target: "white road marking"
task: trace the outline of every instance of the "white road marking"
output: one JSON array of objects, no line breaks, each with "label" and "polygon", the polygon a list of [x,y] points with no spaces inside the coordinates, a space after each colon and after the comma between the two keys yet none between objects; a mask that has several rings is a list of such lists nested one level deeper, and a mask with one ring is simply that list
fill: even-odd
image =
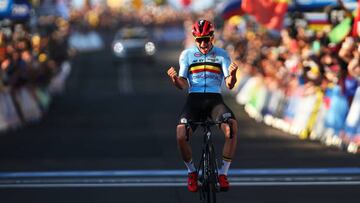
[{"label": "white road marking", "polygon": [[[48,171],[10,172],[0,172],[0,180],[4,178],[20,178],[43,177],[86,177],[99,176],[104,177],[109,176],[113,177],[114,176],[157,176],[155,177],[164,176],[183,176],[187,174],[185,169],[180,170],[178,169],[174,169],[170,170],[116,170],[90,171],[92,170],[84,171]],[[360,167],[336,167],[332,168],[287,168],[255,169],[239,169],[233,168],[229,170],[229,176],[240,176],[247,175],[245,176],[262,175],[266,176],[281,175],[322,175],[333,174],[337,175],[342,174],[353,174],[360,175]]]},{"label": "white road marking", "polygon": [[129,62],[128,64],[125,60],[121,65],[118,65],[118,87],[121,94],[130,94],[134,92],[133,84],[130,67]]},{"label": "white road marking", "polygon": [[[186,186],[186,170],[124,170],[122,171],[65,171],[43,172],[0,172],[0,188],[44,188],[67,187],[181,187]],[[360,168],[306,168],[298,169],[294,168],[286,169],[233,169],[229,175],[229,179],[232,186],[293,186],[348,185],[360,185]]]}]

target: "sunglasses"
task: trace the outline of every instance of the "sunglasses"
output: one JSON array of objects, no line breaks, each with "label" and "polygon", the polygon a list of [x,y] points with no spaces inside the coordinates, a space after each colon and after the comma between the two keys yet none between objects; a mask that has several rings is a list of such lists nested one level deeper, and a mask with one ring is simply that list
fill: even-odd
[{"label": "sunglasses", "polygon": [[195,37],[195,41],[199,43],[206,42],[204,43],[209,43],[211,39],[211,37],[209,36],[205,37]]}]

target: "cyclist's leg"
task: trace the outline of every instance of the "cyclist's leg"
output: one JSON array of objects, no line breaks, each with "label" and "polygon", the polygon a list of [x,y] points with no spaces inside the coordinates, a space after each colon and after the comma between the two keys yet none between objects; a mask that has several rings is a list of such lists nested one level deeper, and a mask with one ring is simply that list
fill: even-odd
[{"label": "cyclist's leg", "polygon": [[220,127],[223,132],[225,136],[225,140],[223,148],[222,157],[222,162],[221,167],[218,171],[219,176],[218,177],[220,187],[220,191],[225,191],[229,190],[230,185],[227,178],[227,174],[231,164],[235,151],[237,143],[237,123],[235,118],[232,112],[226,105],[222,103],[215,106],[213,113],[214,118],[219,121],[223,121],[226,123],[222,123]]},{"label": "cyclist's leg", "polygon": [[237,141],[237,134],[238,130],[237,123],[236,119],[233,113],[224,103],[220,103],[220,104],[215,105],[212,111],[212,118],[215,120],[220,121],[224,121],[224,123],[222,123],[220,127],[223,132],[225,136],[225,141],[223,151],[223,156],[227,159],[231,159],[234,155],[236,147]]},{"label": "cyclist's leg", "polygon": [[187,99],[187,101],[184,107],[180,116],[179,123],[177,126],[177,145],[183,160],[187,166],[190,173],[194,170],[191,166],[189,169],[189,165],[192,161],[192,151],[189,142],[192,133],[195,129],[195,126],[191,126],[189,129],[188,122],[188,121],[197,119],[197,115],[198,113],[194,107],[195,102],[194,101],[193,95],[189,95]]},{"label": "cyclist's leg", "polygon": [[187,135],[187,132],[186,125],[181,123],[177,125],[177,133],[176,131],[178,149],[179,149],[181,155],[184,162],[190,162],[192,159],[192,153],[190,145],[188,141],[192,133],[190,129]]},{"label": "cyclist's leg", "polygon": [[191,134],[194,129],[191,129],[188,124],[188,121],[194,119],[194,115],[196,115],[196,112],[192,106],[192,100],[188,97],[187,103],[186,103],[184,108],[180,117],[179,123],[177,126],[177,142],[180,153],[185,164],[188,170],[188,190],[192,192],[196,192],[198,189],[198,176],[197,171],[192,159],[192,153],[191,148],[189,142]]},{"label": "cyclist's leg", "polygon": [[[232,159],[234,155],[237,143],[237,133],[238,129],[237,126],[237,122],[234,115],[230,109],[222,102],[214,106],[212,113],[212,118],[218,121],[223,121],[226,123],[222,123],[220,127],[221,129],[224,133],[225,137],[225,141],[224,143],[222,156],[223,156],[222,166],[219,171],[220,176],[221,175],[225,175],[226,176],[230,166]],[[227,180],[224,182],[227,182],[225,188],[222,189],[227,190],[229,186]],[[230,135],[231,132],[231,137]]]},{"label": "cyclist's leg", "polygon": [[[221,126],[223,133],[224,131],[225,137],[225,141],[223,151],[223,157],[225,158],[232,159],[234,155],[237,143],[237,133],[238,131],[237,122],[234,118],[230,118],[228,121],[228,123],[223,123]],[[230,137],[230,133],[231,131],[231,136]],[[230,123],[230,127],[229,125]]]}]

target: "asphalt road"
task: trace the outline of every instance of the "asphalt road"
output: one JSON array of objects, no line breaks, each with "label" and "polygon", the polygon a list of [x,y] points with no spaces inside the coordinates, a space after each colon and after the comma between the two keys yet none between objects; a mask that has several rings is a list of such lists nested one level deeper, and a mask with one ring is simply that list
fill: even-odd
[{"label": "asphalt road", "polygon": [[[131,61],[115,65],[108,50],[78,55],[72,61],[72,71],[64,94],[54,98],[50,111],[40,123],[28,125],[20,130],[0,134],[0,203],[25,202],[31,203],[50,202],[102,203],[109,202],[175,202],[200,202],[199,195],[187,192],[185,185],[186,172],[176,147],[175,130],[178,115],[185,100],[186,92],[175,89],[166,76],[166,71],[169,66],[178,66],[177,59],[181,50],[180,46],[161,46],[159,50],[157,61],[154,65],[141,60]],[[319,143],[311,141],[303,141],[275,129],[270,128],[249,118],[244,112],[242,106],[237,105],[232,97],[226,97],[226,102],[234,110],[239,122],[239,137],[236,155],[231,166],[230,179],[234,185],[228,193],[219,193],[219,202],[318,202],[357,202],[360,189],[360,156],[346,153],[336,148],[327,147]],[[196,160],[200,143],[200,137],[194,137],[192,144]],[[220,149],[222,138],[218,137],[216,141]]]}]

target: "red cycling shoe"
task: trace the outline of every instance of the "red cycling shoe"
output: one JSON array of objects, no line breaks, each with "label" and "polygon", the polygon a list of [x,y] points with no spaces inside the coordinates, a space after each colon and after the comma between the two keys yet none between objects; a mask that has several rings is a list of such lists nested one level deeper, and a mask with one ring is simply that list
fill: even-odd
[{"label": "red cycling shoe", "polygon": [[219,175],[219,179],[220,191],[228,191],[230,186],[229,182],[226,175]]},{"label": "red cycling shoe", "polygon": [[196,171],[194,172],[188,173],[188,190],[191,192],[197,192],[198,188],[198,175]]}]

